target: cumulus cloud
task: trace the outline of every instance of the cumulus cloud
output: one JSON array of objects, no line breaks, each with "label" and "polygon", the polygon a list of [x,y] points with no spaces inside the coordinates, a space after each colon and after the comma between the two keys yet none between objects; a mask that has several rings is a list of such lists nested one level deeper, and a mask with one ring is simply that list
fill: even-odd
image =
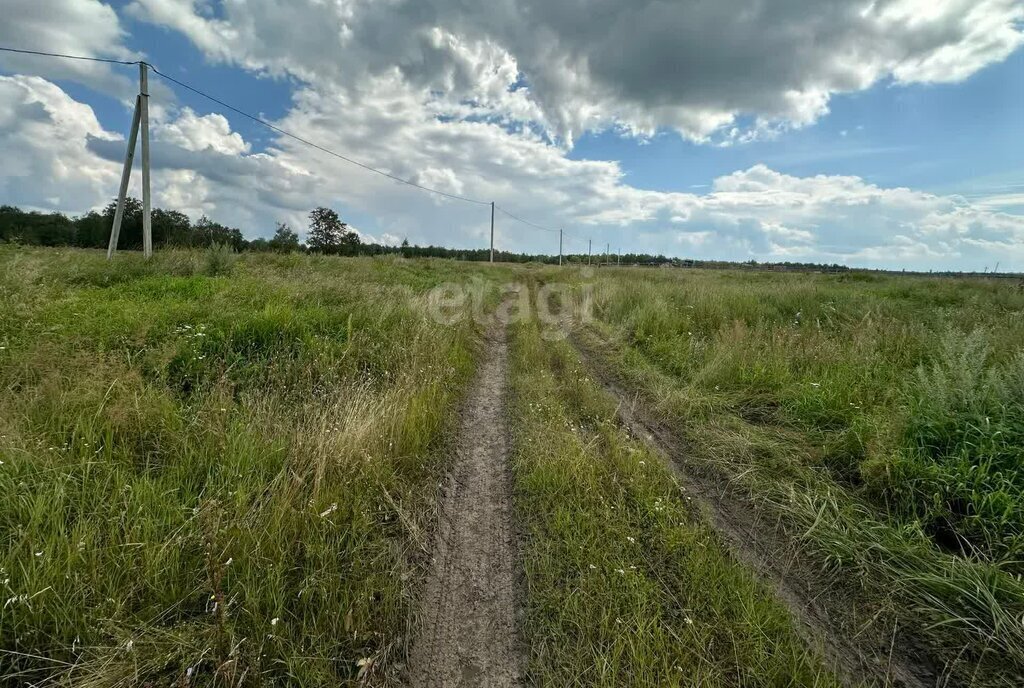
[{"label": "cumulus cloud", "polygon": [[[566,226],[566,251],[585,251],[592,236],[596,252],[607,243],[630,250],[733,259],[834,261],[895,267],[973,267],[994,253],[1024,262],[1022,218],[999,212],[998,204],[873,185],[853,176],[789,176],[760,164],[693,186],[707,193],[664,193],[631,187],[615,161],[571,159],[567,154],[577,134],[607,127],[641,135],[670,127],[695,140],[733,144],[814,122],[826,112],[832,94],[864,89],[881,80],[903,83],[959,80],[1004,57],[1021,43],[1022,6],[1006,1],[823,0],[810,10],[790,3],[684,3],[644,0],[635,3],[509,0],[479,6],[438,0],[340,0],[283,6],[268,0],[229,1],[215,6],[203,0],[135,0],[127,11],[135,17],[183,32],[211,60],[292,81],[292,103],[277,125],[416,183],[501,205],[539,223]],[[256,150],[220,114],[203,114],[154,97],[153,152],[155,203],[241,227],[248,236],[268,235],[280,219],[300,229],[311,206],[330,205],[367,228],[363,236],[456,246],[486,246],[490,208],[425,194],[278,135]],[[7,200],[76,212],[104,203],[114,191],[125,142],[101,128],[91,109],[47,80],[8,76],[0,89],[0,147],[26,160],[33,182],[17,171],[0,173]],[[88,0],[76,4],[80,26],[62,28],[70,36],[39,34],[46,46],[64,40],[86,54],[127,55],[117,17],[103,4]],[[498,215],[497,247],[531,252],[557,250],[557,238]],[[40,16],[20,3],[15,18],[31,34]],[[104,88],[104,81],[89,73],[56,75]],[[39,72],[17,64],[1,63],[0,68]],[[58,9],[71,0],[40,0]]]},{"label": "cumulus cloud", "polygon": [[[861,90],[885,78],[903,83],[958,81],[1012,53],[1023,41],[1024,6],[1014,0],[822,0],[812,4],[734,0],[703,2],[592,0],[510,0],[470,4],[448,0],[397,0],[385,3],[348,0],[283,5],[273,0],[224,3],[217,16],[211,16],[206,3],[189,0],[135,0],[130,9],[136,16],[180,30],[211,58],[340,88],[352,87],[368,75],[399,74],[403,82],[439,106],[456,111],[467,106],[496,117],[535,123],[568,143],[580,132],[612,126],[643,134],[666,126],[700,141],[719,132],[726,142],[778,127],[808,125],[827,111],[831,94]],[[755,121],[747,132],[732,126],[743,115]]]},{"label": "cumulus cloud", "polygon": [[[758,165],[713,179],[707,193],[663,193],[627,186],[615,162],[568,160],[557,147],[537,138],[513,136],[495,123],[422,121],[413,101],[404,104],[382,84],[374,84],[357,108],[314,91],[302,92],[283,124],[310,131],[330,146],[352,146],[360,139],[374,141],[374,154],[395,162],[394,173],[415,175],[416,170],[440,170],[418,179],[492,199],[529,218],[561,217],[567,228],[566,251],[585,252],[587,238],[593,236],[597,253],[609,241],[616,248],[710,258],[821,261],[896,267],[982,267],[996,253],[1007,263],[1024,260],[1024,217],[997,212],[956,197],[874,185],[851,175],[792,176]],[[218,115],[200,116],[184,108],[174,117],[153,128],[154,191],[156,203],[242,227],[248,237],[269,233],[278,219],[302,229],[309,208],[323,203],[341,209],[343,218],[365,213],[375,219],[375,229],[361,234],[391,243],[406,235],[414,242],[484,247],[489,231],[489,208],[428,195],[286,140],[259,154]],[[39,206],[62,194],[61,204],[74,210],[102,203],[115,188],[124,140],[100,128],[89,106],[73,101],[55,85],[38,78],[18,77],[0,79],[0,102],[14,104],[0,111],[0,144],[28,162],[26,175],[0,177],[6,193],[39,200]],[[556,250],[558,238],[498,216],[498,247],[525,251]],[[436,161],[457,158],[467,172],[456,187]],[[363,113],[341,128],[323,114],[332,111]]]},{"label": "cumulus cloud", "polygon": [[[115,11],[108,5],[96,0],[4,0],[0,28],[0,44],[10,47],[119,60],[137,60],[138,55],[124,47],[125,32]],[[51,79],[72,79],[124,100],[131,100],[137,92],[137,82],[105,63],[71,60],[56,60],[37,56],[0,52],[0,71],[37,75]]]},{"label": "cumulus cloud", "polygon": [[90,208],[115,193],[119,177],[118,166],[98,158],[87,149],[88,139],[106,142],[117,142],[121,136],[103,129],[89,106],[75,101],[56,85],[39,77],[0,76],[0,146],[5,162],[0,168],[0,197],[33,208],[66,208],[78,211]]}]

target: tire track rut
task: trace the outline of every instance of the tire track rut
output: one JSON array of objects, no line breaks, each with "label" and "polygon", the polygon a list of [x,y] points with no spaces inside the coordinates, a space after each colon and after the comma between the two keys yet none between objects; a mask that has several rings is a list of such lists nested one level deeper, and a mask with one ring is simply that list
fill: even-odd
[{"label": "tire track rut", "polygon": [[626,390],[604,363],[598,349],[600,345],[577,333],[570,339],[592,375],[618,403],[618,420],[635,436],[642,439],[666,464],[693,495],[735,557],[754,571],[758,577],[773,588],[777,597],[795,617],[806,640],[823,651],[849,685],[904,686],[908,688],[929,688],[940,684],[942,678],[922,645],[913,638],[894,629],[885,634],[853,622],[851,614],[855,601],[848,593],[822,580],[821,575],[794,553],[792,544],[775,523],[762,521],[762,516],[750,501],[735,493],[726,477],[687,461],[683,442],[676,432],[661,422],[646,407],[639,395]]},{"label": "tire track rut", "polygon": [[523,673],[522,651],[517,630],[521,598],[518,582],[519,559],[513,517],[512,481],[509,463],[509,439],[506,413],[508,350],[505,330],[494,326],[486,336],[487,352],[463,411],[455,462],[442,487],[441,506],[430,566],[421,601],[419,622],[409,655],[409,680],[414,688],[466,686],[487,686],[497,688],[518,685]]}]

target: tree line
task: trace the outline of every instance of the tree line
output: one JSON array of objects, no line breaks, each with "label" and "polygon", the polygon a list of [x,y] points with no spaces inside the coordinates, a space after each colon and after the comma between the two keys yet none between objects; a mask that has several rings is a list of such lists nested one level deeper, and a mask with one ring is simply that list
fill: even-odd
[{"label": "tree line", "polygon": [[[278,223],[272,238],[246,239],[239,229],[223,225],[204,216],[194,223],[182,212],[157,208],[151,210],[151,223],[154,247],[202,248],[217,245],[227,246],[236,251],[307,252],[342,255],[369,255],[398,254],[410,257],[434,257],[485,262],[490,259],[489,249],[460,249],[437,246],[415,246],[404,240],[400,246],[364,242],[331,208],[318,207],[310,212],[306,242],[301,242],[298,233],[285,223]],[[84,248],[107,248],[117,202],[112,201],[101,211],[91,211],[75,218],[64,214],[28,211],[9,205],[0,206],[0,243],[42,246],[70,246]],[[125,203],[118,250],[142,250],[142,202],[129,196]],[[557,256],[495,251],[495,259],[504,262],[534,262],[557,263]],[[586,261],[586,255],[578,255],[564,260]],[[667,261],[662,255],[658,260]]]},{"label": "tree line", "polygon": [[[395,254],[411,257],[430,257],[472,261],[490,260],[489,248],[462,249],[437,246],[414,246],[405,241],[399,246],[365,242],[330,208],[318,207],[310,212],[306,242],[301,242],[298,233],[285,223],[278,223],[272,238],[246,239],[239,229],[223,225],[204,216],[194,223],[182,212],[157,208],[151,211],[151,221],[154,247],[204,248],[216,245],[227,246],[236,251],[307,252],[353,256]],[[107,248],[117,202],[112,201],[101,211],[92,211],[74,218],[62,214],[25,211],[10,205],[0,205],[0,243],[46,246],[71,246],[85,248]],[[800,270],[845,271],[846,266],[803,263],[758,264],[754,261],[744,262],[687,260],[643,253],[615,255],[574,253],[561,256],[563,263],[575,265],[590,264],[597,266],[606,263],[627,265],[764,269],[773,267]],[[126,200],[118,250],[142,250],[142,202],[129,196]],[[514,253],[495,250],[495,260],[502,262],[558,264],[558,255]]]}]

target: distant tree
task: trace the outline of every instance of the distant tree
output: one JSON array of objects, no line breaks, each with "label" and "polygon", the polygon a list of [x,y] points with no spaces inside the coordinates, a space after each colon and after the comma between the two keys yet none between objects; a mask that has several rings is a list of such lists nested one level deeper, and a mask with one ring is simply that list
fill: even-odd
[{"label": "distant tree", "polygon": [[215,244],[225,245],[237,251],[244,250],[246,242],[240,230],[228,227],[211,220],[204,215],[195,224],[193,235],[193,244],[201,246],[211,246]]},{"label": "distant tree", "polygon": [[[142,201],[130,196],[126,198],[118,241],[118,249],[140,250],[143,244],[142,233]],[[112,229],[113,221],[116,211],[117,202],[115,198],[103,210],[108,236]]]},{"label": "distant tree", "polygon": [[109,240],[110,224],[105,216],[96,211],[91,211],[86,214],[74,220],[75,228],[75,245],[84,248],[103,248],[107,246]]},{"label": "distant tree", "polygon": [[339,247],[341,253],[348,255],[354,255],[359,252],[361,245],[361,241],[359,236],[354,230],[350,229],[346,223],[341,223],[341,229]]},{"label": "distant tree", "polygon": [[60,213],[25,212],[13,206],[3,206],[0,210],[0,240],[33,245],[55,246],[73,244],[75,235],[75,225],[69,218]]},{"label": "distant tree", "polygon": [[311,250],[324,253],[335,253],[341,245],[341,236],[344,226],[335,210],[324,207],[317,207],[309,214],[310,224],[307,242]]},{"label": "distant tree", "polygon": [[270,249],[277,252],[286,253],[298,251],[300,246],[298,235],[286,223],[278,222],[274,236],[269,242]]},{"label": "distant tree", "polygon": [[159,208],[154,208],[151,215],[152,233],[154,245],[159,246],[165,245],[188,246],[191,242],[192,225],[188,217],[180,211],[166,210]]},{"label": "distant tree", "polygon": [[358,234],[341,221],[335,210],[319,206],[310,213],[310,228],[308,236],[308,245],[311,250],[326,253],[339,253],[350,255],[358,252],[361,242]]}]

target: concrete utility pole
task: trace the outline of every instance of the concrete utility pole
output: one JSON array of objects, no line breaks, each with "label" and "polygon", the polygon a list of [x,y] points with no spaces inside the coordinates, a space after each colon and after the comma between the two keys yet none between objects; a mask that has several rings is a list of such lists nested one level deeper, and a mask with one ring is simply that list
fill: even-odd
[{"label": "concrete utility pole", "polygon": [[140,92],[139,97],[140,113],[142,169],[143,231],[143,237],[144,257],[149,258],[152,254],[151,197],[150,172],[150,150],[148,104],[149,100],[148,85],[148,64],[141,62],[140,66]]},{"label": "concrete utility pole", "polygon": [[605,262],[607,266],[610,266],[610,241],[606,246]]},{"label": "concrete utility pole", "polygon": [[591,264],[592,242],[592,239],[588,239],[588,260],[587,265],[590,266]]},{"label": "concrete utility pole", "polygon": [[621,266],[621,248],[617,248],[617,266]]},{"label": "concrete utility pole", "polygon": [[495,208],[495,204],[492,200],[491,205],[490,241],[490,262],[493,263],[494,261],[494,222]]},{"label": "concrete utility pole", "polygon": [[562,235],[562,230],[560,227],[559,232],[559,261],[558,263],[560,267],[562,264],[562,244],[563,240]]},{"label": "concrete utility pole", "polygon": [[152,254],[149,136],[148,115],[148,64],[141,62],[140,66],[140,92],[137,97],[128,141],[116,208],[109,240],[107,258],[111,259],[116,252],[133,162],[136,143],[141,130],[142,156],[143,232],[143,246],[145,258],[149,258]]}]

